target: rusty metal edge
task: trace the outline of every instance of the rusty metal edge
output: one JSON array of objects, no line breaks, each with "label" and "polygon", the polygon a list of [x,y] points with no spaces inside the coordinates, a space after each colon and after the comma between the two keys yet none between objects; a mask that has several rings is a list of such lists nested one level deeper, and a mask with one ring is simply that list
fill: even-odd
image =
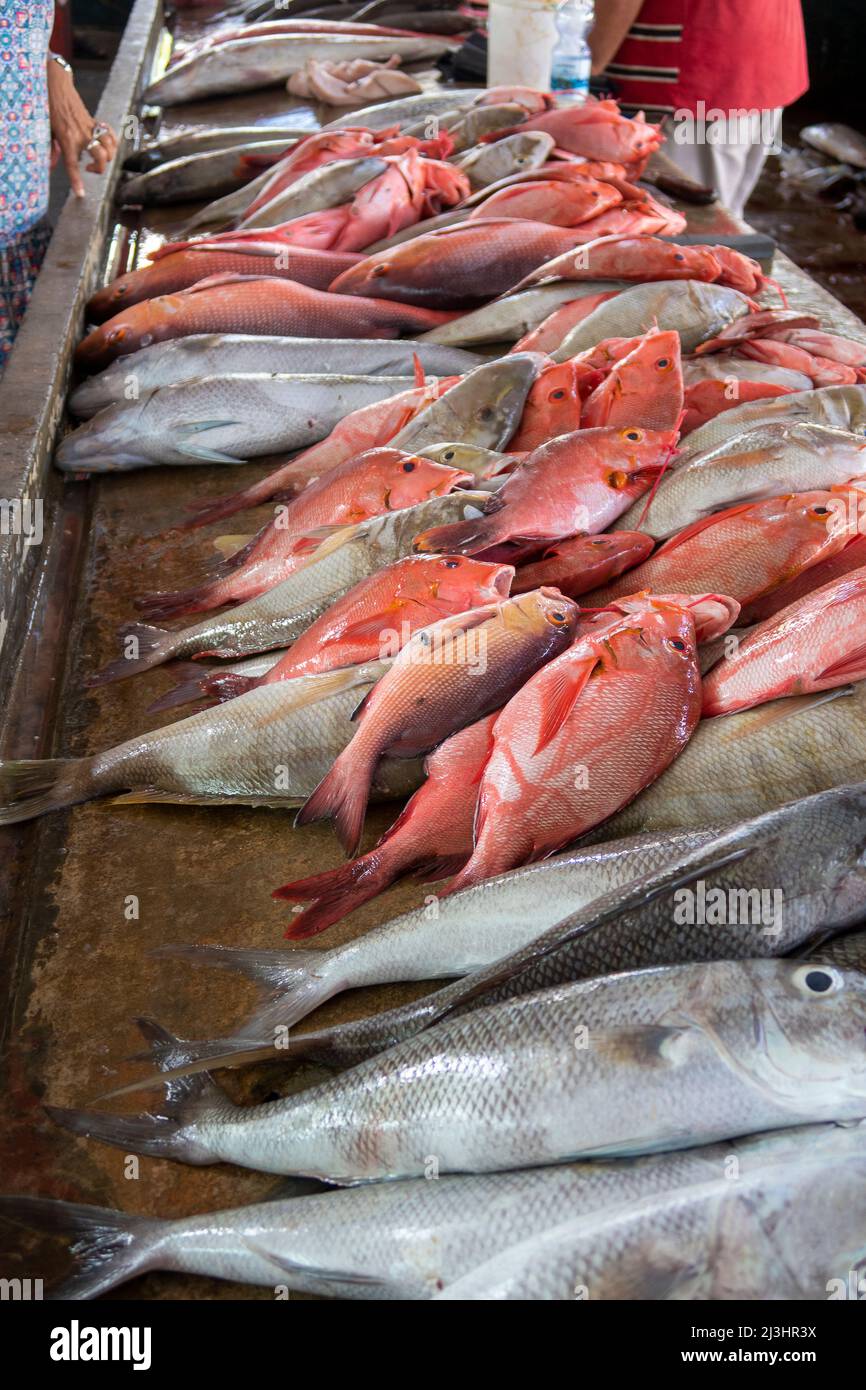
[{"label": "rusty metal edge", "polygon": [[[0,498],[24,505],[40,501],[47,512],[61,491],[50,464],[64,405],[74,346],[81,334],[86,300],[93,291],[105,254],[107,236],[114,217],[114,195],[133,128],[127,117],[138,112],[139,96],[150,70],[163,22],[163,0],[136,0],[96,114],[118,131],[121,146],[113,166],[105,178],[83,173],[87,196],[82,201],[70,195],[60,215],[24,321],[0,384]],[[27,605],[38,562],[38,545],[27,545],[24,535],[0,533],[0,699],[6,705],[27,624]]]}]

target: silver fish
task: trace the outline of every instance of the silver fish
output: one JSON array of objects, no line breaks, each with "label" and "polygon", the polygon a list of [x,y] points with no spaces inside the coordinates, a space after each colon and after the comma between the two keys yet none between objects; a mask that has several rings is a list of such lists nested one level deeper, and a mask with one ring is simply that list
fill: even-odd
[{"label": "silver fish", "polygon": [[866,971],[866,931],[861,930],[838,935],[808,952],[809,959],[836,965],[844,969]]},{"label": "silver fish", "polygon": [[170,106],[217,94],[240,92],[277,84],[304,67],[308,59],[339,62],[348,59],[387,59],[396,54],[406,63],[438,58],[455,46],[452,40],[435,36],[380,36],[292,33],[234,40],[205,49],[175,64],[147,87],[141,99],[147,104]]},{"label": "silver fish", "polygon": [[778,423],[754,428],[734,436],[715,449],[694,457],[664,478],[648,507],[636,503],[617,523],[617,529],[639,529],[660,540],[715,512],[739,503],[833,487],[866,471],[866,436],[811,423]]},{"label": "silver fish", "polygon": [[463,374],[485,360],[473,353],[411,340],[319,339],[212,333],[167,340],[117,360],[102,372],[84,379],[72,392],[68,400],[69,409],[84,419],[107,406],[127,402],[132,391],[141,394],[159,387],[178,384],[199,378],[266,373],[270,374],[343,377],[358,373],[364,376],[399,377],[413,375],[415,356],[429,375]]},{"label": "silver fish", "polygon": [[787,1148],[761,1141],[739,1145],[725,1158],[695,1169],[693,1178],[665,1191],[625,1200],[620,1206],[588,1215],[571,1215],[553,1229],[544,1230],[501,1252],[435,1296],[443,1301],[573,1301],[576,1296],[598,1300],[823,1300],[850,1295],[850,1271],[857,1266],[866,1242],[866,1131],[861,1123],[851,1130],[834,1129]]},{"label": "silver fish", "polygon": [[676,330],[680,335],[683,353],[691,352],[703,342],[715,336],[726,326],[749,311],[749,300],[738,291],[724,286],[689,280],[649,282],[625,289],[613,300],[601,305],[571,330],[553,356],[560,363],[610,337],[636,337],[655,324],[660,330]]},{"label": "silver fish", "polygon": [[249,182],[253,171],[243,169],[242,160],[245,155],[277,155],[288,150],[287,140],[277,138],[258,141],[226,150],[213,150],[202,154],[186,155],[164,163],[155,168],[127,178],[118,191],[118,202],[123,205],[142,204],[167,204],[223,195]]},{"label": "silver fish", "polygon": [[295,125],[267,125],[181,129],[175,133],[147,142],[124,159],[123,169],[131,173],[142,173],[166,163],[190,156],[205,154],[215,150],[225,150],[265,140],[282,140],[286,145],[306,137],[318,128],[316,123],[304,126],[299,119]]},{"label": "silver fish", "polygon": [[504,449],[518,428],[529,389],[546,363],[542,354],[527,352],[485,362],[470,372],[412,420],[390,440],[391,447],[417,452],[427,446],[451,440],[495,450]]},{"label": "silver fish", "polygon": [[[0,824],[13,824],[64,807],[110,795],[128,803],[237,804],[283,808],[301,805],[354,734],[352,712],[390,663],[374,662],[343,671],[343,688],[336,692],[331,673],[261,686],[232,701],[207,709],[90,757],[0,763]],[[390,759],[376,777],[376,795],[400,798],[415,789],[421,778],[421,761]]]},{"label": "silver fish", "polygon": [[714,448],[747,429],[776,422],[811,422],[866,435],[866,385],[836,385],[802,391],[789,395],[746,402],[721,413],[691,433],[683,440],[678,462],[680,467],[689,459]]},{"label": "silver fish", "polygon": [[593,295],[628,289],[628,283],[623,281],[596,281],[575,283],[557,283],[526,290],[504,297],[464,314],[423,334],[421,340],[450,346],[516,341],[539,326],[549,315],[564,304]]},{"label": "silver fish", "polygon": [[339,421],[351,411],[390,397],[411,387],[413,378],[380,376],[280,375],[260,373],[205,377],[155,388],[135,400],[107,407],[64,437],[55,455],[55,466],[64,471],[109,472],[166,464],[216,463],[237,464],[258,455],[304,448],[325,438]]},{"label": "silver fish", "polygon": [[240,188],[208,203],[190,218],[184,226],[182,236],[205,229],[213,229],[224,226],[236,226],[248,208],[270,181],[278,166],[271,166]]},{"label": "silver fish", "polygon": [[508,454],[455,441],[446,441],[439,444],[424,446],[422,450],[423,456],[437,462],[475,474],[477,486],[486,490],[495,482],[500,485],[498,481],[484,476],[488,472],[494,473],[511,462],[511,458]]},{"label": "silver fish", "polygon": [[555,144],[553,137],[542,131],[529,131],[522,134],[513,134],[491,144],[476,145],[467,150],[453,161],[468,175],[472,189],[476,191],[511,175],[539,167],[545,163]]},{"label": "silver fish", "polygon": [[373,156],[361,156],[356,158],[333,161],[314,169],[303,175],[253,213],[247,213],[238,224],[241,229],[272,227],[295,218],[341,205],[349,201],[357,190],[390,168],[383,159]]},{"label": "silver fish", "polygon": [[242,604],[186,628],[170,630],[135,623],[124,629],[124,635],[136,637],[136,655],[124,655],[93,680],[96,685],[127,677],[174,659],[207,654],[232,658],[288,646],[335,601],[362,580],[393,561],[411,554],[415,536],[431,524],[464,518],[465,508],[486,499],[486,494],[467,491],[438,497],[344,528],[327,538],[311,555],[308,561],[282,582]]},{"label": "silver fish", "polygon": [[199,1165],[225,1161],[256,1169],[347,1182],[423,1175],[432,1156],[440,1172],[507,1170],[584,1157],[645,1153],[702,1145],[736,1135],[821,1121],[858,1119],[866,1113],[866,1055],[862,1046],[866,999],[866,977],[832,967],[776,960],[701,963],[613,975],[533,993],[443,1023],[324,1083],[271,1103],[239,1109],[204,1076],[170,1092],[157,1116],[49,1109],[55,1120],[72,1131],[122,1148]]},{"label": "silver fish", "polygon": [[[467,1009],[496,1004],[527,993],[619,971],[693,961],[782,955],[857,922],[866,910],[866,894],[859,868],[866,844],[866,786],[829,791],[711,834],[689,831],[667,842],[664,833],[630,841],[606,841],[595,849],[567,856],[545,876],[544,865],[485,883],[442,902],[443,941],[434,943],[418,914],[400,918],[336,952],[232,952],[168,949],[193,960],[239,969],[274,989],[264,1006],[230,1038],[189,1045],[196,1058],[233,1063],[273,1055],[274,1028],[298,1020],[342,988],[392,979],[388,950],[394,950],[393,969],[405,969],[407,960],[444,975],[449,958],[466,977],[408,1005],[293,1039],[288,1054],[347,1064],[366,1058]],[[496,902],[518,894],[514,909],[533,885],[540,903],[550,895],[555,924],[535,930],[545,912],[526,913],[524,926],[512,922],[502,933],[503,949],[495,958]],[[455,937],[455,913],[463,917],[464,942]],[[696,905],[698,897],[717,908],[701,914]],[[573,893],[584,901],[566,909],[563,900]],[[717,903],[726,904],[720,926]],[[600,894],[586,900],[595,883]]]},{"label": "silver fish", "polygon": [[474,106],[462,112],[456,120],[444,120],[443,122],[454,143],[455,152],[460,153],[474,147],[485,137],[490,137],[500,130],[507,129],[523,123],[527,118],[526,109],[517,102]]},{"label": "silver fish", "polygon": [[[458,91],[444,91],[440,88],[413,96],[375,104],[358,109],[352,113],[352,123],[374,130],[381,130],[396,124],[404,128],[414,122],[424,122],[429,118],[437,118],[447,111],[453,111],[458,100],[468,107],[475,99],[487,96],[487,88],[462,88]],[[322,126],[323,130],[342,129],[346,126],[346,116],[342,115]]]},{"label": "silver fish", "polygon": [[[173,1220],[146,1218],[90,1206],[35,1197],[0,1197],[0,1217],[17,1224],[68,1235],[77,1242],[75,1271],[51,1296],[77,1300],[97,1297],[144,1271],[156,1268],[268,1287],[278,1283],[297,1291],[349,1299],[427,1299],[450,1287],[516,1243],[558,1226],[565,1214],[585,1218],[700,1183],[729,1180],[733,1158],[740,1174],[748,1177],[760,1165],[794,1163],[802,1155],[832,1157],[840,1145],[852,1145],[863,1127],[808,1126],[681,1152],[605,1162],[579,1163],[493,1174],[464,1175],[359,1186],[310,1195],[279,1196],[254,1205]],[[180,1049],[165,1032],[147,1023],[147,1034],[169,1053]]]}]

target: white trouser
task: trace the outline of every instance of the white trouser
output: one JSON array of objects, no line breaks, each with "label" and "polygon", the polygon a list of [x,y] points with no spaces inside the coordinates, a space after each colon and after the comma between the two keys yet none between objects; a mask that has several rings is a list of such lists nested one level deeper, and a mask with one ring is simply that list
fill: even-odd
[{"label": "white trouser", "polygon": [[[714,187],[721,202],[739,217],[758,180],[768,153],[780,147],[782,110],[778,108],[772,111],[754,112],[749,116],[731,120],[725,132],[711,119],[708,123],[684,122],[668,117],[663,124],[666,141],[663,150],[685,174],[702,184]],[[717,142],[714,137],[721,132],[728,137]]]}]

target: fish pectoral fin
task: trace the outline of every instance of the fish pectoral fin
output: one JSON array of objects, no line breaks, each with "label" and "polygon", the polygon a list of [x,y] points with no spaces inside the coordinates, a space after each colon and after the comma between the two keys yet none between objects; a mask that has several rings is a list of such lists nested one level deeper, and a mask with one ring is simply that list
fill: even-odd
[{"label": "fish pectoral fin", "polygon": [[845,681],[858,681],[866,678],[866,642],[848,653],[844,658],[830,665],[820,672],[819,679],[836,678]]},{"label": "fish pectoral fin", "polygon": [[659,1025],[646,1025],[629,1028],[589,1031],[587,1045],[597,1057],[601,1056],[618,1064],[654,1067],[672,1067],[684,1064],[691,1055],[693,1041],[702,1035],[697,1028]]},{"label": "fish pectoral fin", "polygon": [[547,707],[543,713],[534,756],[538,756],[557,734],[563,725],[571,709],[585,687],[599,661],[598,655],[592,655],[583,661],[571,663],[561,671],[548,672],[550,691]]},{"label": "fish pectoral fin", "polygon": [[391,605],[387,608],[347,626],[340,632],[340,640],[352,641],[370,638],[382,638],[387,631],[389,625],[394,623],[403,606],[400,602]]},{"label": "fish pectoral fin", "polygon": [[853,685],[844,685],[831,690],[802,696],[784,697],[761,706],[756,710],[743,712],[750,715],[750,732],[757,730],[762,731],[782,720],[810,710],[833,699],[853,695],[854,689]]},{"label": "fish pectoral fin", "polygon": [[[183,437],[174,446],[177,451],[201,461],[236,465],[246,460],[213,449],[209,449],[204,445],[192,443],[188,437]],[[240,422],[229,420],[212,420],[208,421],[193,422],[184,426],[184,436],[197,435],[208,430],[236,425]]]},{"label": "fish pectoral fin", "polygon": [[258,1241],[244,1239],[243,1243],[258,1256],[286,1273],[302,1275],[324,1281],[366,1286],[387,1287],[387,1282],[376,1275],[355,1271],[316,1266],[303,1261],[294,1260],[288,1257],[270,1250]]}]

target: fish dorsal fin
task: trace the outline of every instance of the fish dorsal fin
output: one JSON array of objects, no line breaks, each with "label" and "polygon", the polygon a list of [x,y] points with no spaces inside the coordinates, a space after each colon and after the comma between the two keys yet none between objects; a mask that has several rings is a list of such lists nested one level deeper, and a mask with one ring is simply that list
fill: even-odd
[{"label": "fish dorsal fin", "polygon": [[534,756],[538,756],[547,746],[561,729],[571,709],[584,689],[600,659],[599,653],[594,651],[584,659],[567,661],[560,667],[548,668],[544,682],[546,700]]}]

